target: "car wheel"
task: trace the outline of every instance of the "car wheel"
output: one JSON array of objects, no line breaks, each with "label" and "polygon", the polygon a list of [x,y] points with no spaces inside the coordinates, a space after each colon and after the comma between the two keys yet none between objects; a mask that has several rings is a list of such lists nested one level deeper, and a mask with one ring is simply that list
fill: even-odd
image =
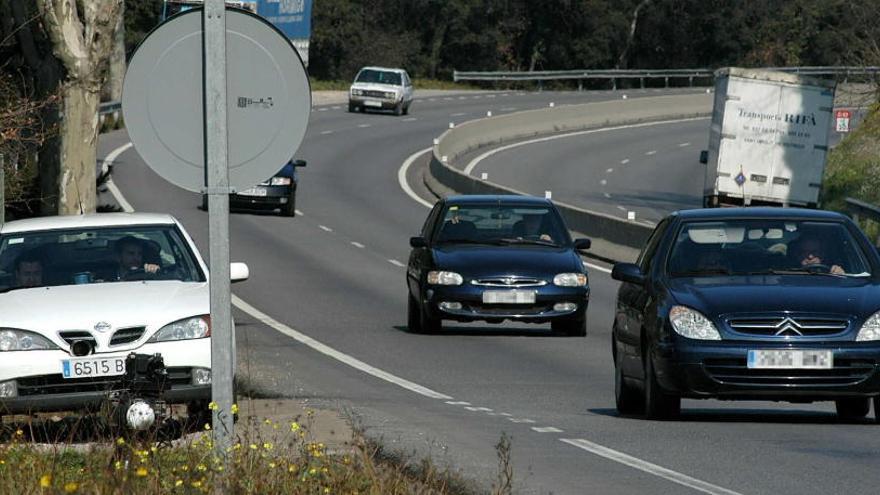
[{"label": "car wheel", "polygon": [[403,115],[407,115],[409,114],[409,110],[411,103],[411,102],[407,104],[406,104],[403,109]]},{"label": "car wheel", "polygon": [[208,199],[207,195],[203,194],[202,196],[202,200],[201,209],[204,211],[208,211]]},{"label": "car wheel", "polygon": [[648,353],[645,358],[645,380],[644,389],[645,413],[648,419],[672,419],[679,415],[681,401],[680,397],[670,394],[664,392],[657,381],[654,368],[653,361]]},{"label": "car wheel", "polygon": [[625,415],[643,413],[645,405],[644,397],[640,390],[625,381],[622,368],[621,357],[615,360],[615,395],[616,407],[619,413]]},{"label": "car wheel", "polygon": [[417,333],[421,332],[421,313],[418,302],[411,294],[408,294],[407,319],[407,324],[408,328],[411,333]]},{"label": "car wheel", "polygon": [[399,116],[400,116],[404,113],[403,110],[403,103],[400,103],[396,105],[394,109],[394,115]]},{"label": "car wheel", "polygon": [[[839,399],[835,401],[837,414],[840,419],[847,420],[854,420],[863,418],[868,414],[870,407],[870,399],[866,398],[848,398],[844,399]],[[875,399],[875,406],[876,404],[876,397]]]},{"label": "car wheel", "polygon": [[353,113],[355,113],[357,110],[357,106],[354,104],[350,102],[349,101],[348,108],[348,112]]},{"label": "car wheel", "polygon": [[287,204],[283,205],[281,209],[282,215],[286,217],[295,217],[296,213],[296,190],[294,189],[290,194]]},{"label": "car wheel", "polygon": [[438,333],[442,328],[442,322],[440,318],[432,317],[430,316],[424,307],[421,307],[419,312],[420,314],[420,322],[419,326],[422,332],[422,333],[431,334]]},{"label": "car wheel", "polygon": [[580,337],[586,336],[587,332],[586,323],[586,317],[581,318],[570,318],[554,320],[551,321],[551,329],[556,332],[562,333],[569,336]]}]

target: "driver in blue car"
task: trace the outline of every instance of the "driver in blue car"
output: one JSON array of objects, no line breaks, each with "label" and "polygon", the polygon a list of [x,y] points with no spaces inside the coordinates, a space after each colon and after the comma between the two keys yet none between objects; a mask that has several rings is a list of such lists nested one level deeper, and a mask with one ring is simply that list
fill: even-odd
[{"label": "driver in blue car", "polygon": [[793,255],[802,268],[819,265],[828,267],[829,273],[842,275],[846,272],[840,265],[834,264],[828,259],[825,248],[822,241],[817,238],[806,238],[798,241],[793,247]]},{"label": "driver in blue car", "polygon": [[159,264],[148,263],[144,262],[144,244],[142,240],[132,236],[126,236],[119,239],[115,242],[115,248],[119,265],[117,275],[117,280],[125,280],[129,274],[142,272],[148,274],[157,274],[160,268]]},{"label": "driver in blue car", "polygon": [[553,242],[554,240],[552,235],[545,230],[544,214],[530,214],[523,214],[521,219],[513,225],[513,231],[514,235],[520,238],[535,238],[540,240]]}]

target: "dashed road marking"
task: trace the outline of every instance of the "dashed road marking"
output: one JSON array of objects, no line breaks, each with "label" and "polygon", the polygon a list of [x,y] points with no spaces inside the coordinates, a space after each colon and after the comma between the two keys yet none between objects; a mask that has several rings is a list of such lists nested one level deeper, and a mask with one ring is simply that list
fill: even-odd
[{"label": "dashed road marking", "polygon": [[328,227],[323,225],[319,225],[319,228],[327,232],[333,232],[333,229],[332,229]]},{"label": "dashed road marking", "polygon": [[605,179],[601,179],[600,182],[600,184],[604,186],[605,185],[607,185],[607,180]]},{"label": "dashed road marking", "polygon": [[657,152],[656,150],[652,150],[647,152],[646,151],[645,155],[648,156],[656,154]]},{"label": "dashed road marking", "polygon": [[604,193],[603,194],[606,199],[610,199],[611,198],[611,194],[610,194],[606,192]]},{"label": "dashed road marking", "polygon": [[301,210],[295,209],[295,214],[298,216],[304,216],[304,214]]},{"label": "dashed road marking", "polygon": [[463,112],[459,112],[457,113],[451,114],[450,117],[457,117],[466,115],[467,114]]},{"label": "dashed road marking", "polygon": [[612,173],[614,169],[612,168],[608,168],[606,171],[606,173]]},{"label": "dashed road marking", "polygon": [[405,265],[398,261],[394,259],[388,259],[387,261],[392,264],[399,267],[405,267]]},{"label": "dashed road marking", "polygon": [[489,412],[493,411],[492,409],[485,407],[474,407],[470,406],[469,407],[465,407],[463,408],[470,411],[479,412]]},{"label": "dashed road marking", "polygon": [[688,142],[684,142],[686,143],[681,143],[677,146],[682,147],[686,147],[690,145],[692,143]]},{"label": "dashed road marking", "polygon": [[334,133],[334,131],[332,130],[326,130],[319,133],[322,135],[328,135]]},{"label": "dashed road marking", "polygon": [[351,244],[352,245],[358,248],[362,249],[366,248],[364,247],[366,246],[358,242],[352,241]]},{"label": "dashed road marking", "polygon": [[402,122],[409,122],[418,120],[418,119],[414,117],[410,117],[408,118],[402,119]]},{"label": "dashed road marking", "polygon": [[627,208],[621,205],[617,205],[617,209],[618,209],[622,211],[627,211]]},{"label": "dashed road marking", "polygon": [[626,164],[630,162],[631,161],[627,158],[628,159],[624,159],[619,162],[622,164]]},{"label": "dashed road marking", "polygon": [[371,124],[359,124],[358,127],[361,128],[366,128],[371,127]]},{"label": "dashed road marking", "polygon": [[472,404],[470,402],[462,401],[447,401],[444,403],[451,405],[466,405],[468,406]]},{"label": "dashed road marking", "polygon": [[514,423],[523,424],[531,424],[536,422],[533,419],[521,418],[508,417],[508,420]]},{"label": "dashed road marking", "polygon": [[532,427],[531,429],[536,432],[541,433],[560,433],[564,431],[560,429],[555,427]]}]

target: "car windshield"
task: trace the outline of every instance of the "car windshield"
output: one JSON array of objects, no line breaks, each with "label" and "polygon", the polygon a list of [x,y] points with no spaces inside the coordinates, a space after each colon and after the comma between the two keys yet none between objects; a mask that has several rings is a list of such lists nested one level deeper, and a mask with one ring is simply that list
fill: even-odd
[{"label": "car windshield", "polygon": [[10,234],[0,238],[0,291],[24,288],[139,280],[177,280],[187,282],[202,282],[205,278],[191,251],[176,227],[172,225],[69,229]]},{"label": "car windshield", "polygon": [[803,221],[780,219],[751,219],[745,220],[707,221],[683,223],[668,258],[668,271],[673,276],[749,275],[757,274],[793,274],[847,276],[870,276],[870,267],[861,248],[844,224],[835,222]]},{"label": "car windshield", "polygon": [[394,85],[401,86],[401,77],[400,73],[389,71],[382,71],[370,69],[365,69],[360,72],[356,78],[356,82]]},{"label": "car windshield", "polygon": [[541,206],[496,205],[448,205],[435,238],[437,243],[478,244],[558,246],[570,244],[571,240],[558,214],[551,207]]}]

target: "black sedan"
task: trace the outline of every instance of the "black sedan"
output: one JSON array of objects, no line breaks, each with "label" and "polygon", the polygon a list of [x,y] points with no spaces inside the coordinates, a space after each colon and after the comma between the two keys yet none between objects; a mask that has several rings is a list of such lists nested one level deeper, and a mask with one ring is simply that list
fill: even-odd
[{"label": "black sedan", "polygon": [[[229,195],[230,209],[239,210],[253,210],[266,211],[278,209],[283,216],[294,217],[296,210],[296,194],[299,178],[298,179],[297,167],[306,167],[306,160],[291,160],[271,178],[251,188],[234,193]],[[207,211],[207,195],[202,195],[202,209]]]},{"label": "black sedan", "polygon": [[648,417],[671,417],[679,414],[681,398],[749,399],[798,402],[834,401],[839,417],[850,419],[866,417],[873,397],[876,412],[880,405],[880,256],[859,228],[849,218],[833,212],[787,208],[730,208],[680,211],[662,220],[649,238],[636,264],[621,263],[614,266],[612,277],[623,282],[619,289],[612,336],[617,410],[626,414],[644,411]]},{"label": "black sedan", "polygon": [[412,332],[438,333],[443,319],[465,322],[480,321],[499,323],[505,320],[533,323],[550,322],[553,330],[575,336],[586,335],[586,314],[589,296],[587,272],[577,250],[589,248],[589,239],[572,240],[561,216],[551,201],[540,197],[502,196],[452,196],[439,201],[430,212],[420,235],[409,240],[412,248],[407,268],[408,304],[408,327]]}]

